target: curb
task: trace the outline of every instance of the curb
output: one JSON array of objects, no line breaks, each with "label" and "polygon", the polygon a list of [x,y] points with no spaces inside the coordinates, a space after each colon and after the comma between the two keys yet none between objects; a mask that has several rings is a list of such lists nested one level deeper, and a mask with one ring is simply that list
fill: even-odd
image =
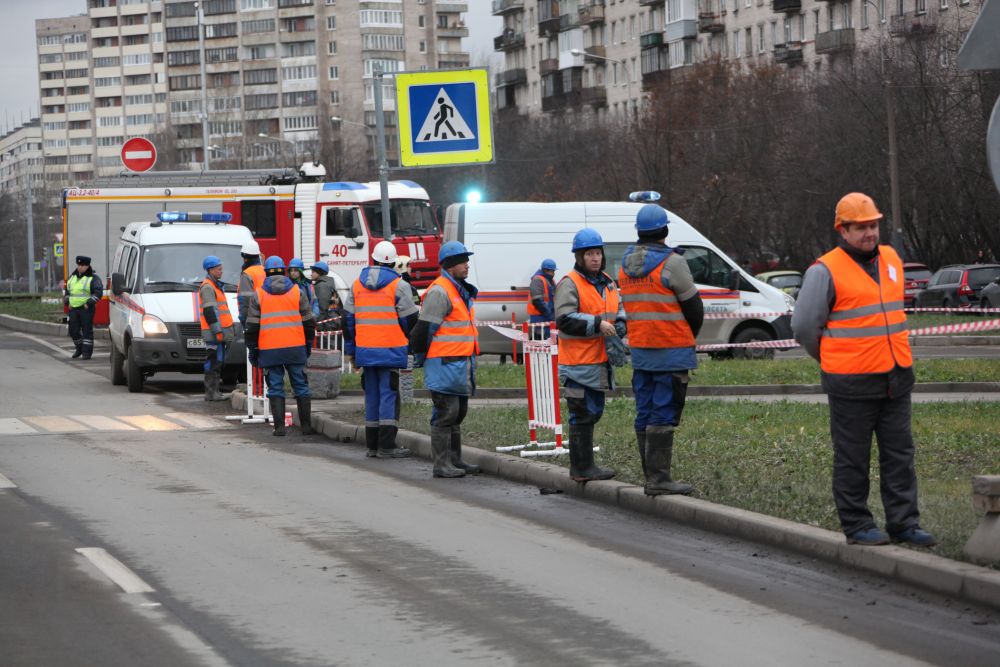
[{"label": "curb", "polygon": [[[815,558],[892,578],[926,590],[1000,610],[1000,571],[960,562],[898,546],[866,547],[846,544],[844,536],[840,533],[685,496],[646,496],[641,487],[612,480],[581,483],[571,481],[565,468],[551,464],[465,446],[462,452],[463,459],[482,468],[482,472],[515,482],[558,489],[568,494],[688,525],[705,530],[782,548]],[[323,412],[313,412],[313,427],[326,437],[339,442],[364,442],[363,427],[338,420]],[[431,459],[430,436],[400,429],[397,435],[397,445],[411,449],[415,456]],[[234,409],[243,410],[246,402],[245,393],[233,392],[231,401]]]},{"label": "curb", "polygon": [[[68,336],[68,325],[64,324],[35,321],[6,314],[0,314],[0,326],[22,332],[62,337]],[[109,340],[109,334],[108,329],[104,327],[99,328],[94,327],[94,339]]]}]

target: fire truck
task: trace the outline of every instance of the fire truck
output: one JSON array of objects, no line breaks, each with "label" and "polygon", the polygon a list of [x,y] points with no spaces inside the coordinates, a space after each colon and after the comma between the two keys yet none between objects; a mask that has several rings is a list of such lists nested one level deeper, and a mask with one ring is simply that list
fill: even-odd
[{"label": "fire truck", "polygon": [[[349,285],[370,262],[371,248],[384,238],[379,183],[321,182],[326,170],[320,165],[308,163],[298,171],[290,169],[124,173],[118,176],[102,178],[87,186],[65,188],[63,195],[63,219],[66,256],[90,255],[93,269],[108,282],[111,262],[122,230],[130,223],[156,220],[156,214],[165,211],[230,212],[232,224],[248,227],[265,256],[277,255],[286,260],[299,256],[307,266],[317,261],[324,261]],[[398,254],[410,256],[413,284],[419,288],[427,287],[439,274],[437,259],[442,235],[426,190],[411,180],[389,181],[390,227]],[[98,306],[94,323],[106,324],[109,316],[106,298]],[[67,278],[72,262],[66,262]]]}]

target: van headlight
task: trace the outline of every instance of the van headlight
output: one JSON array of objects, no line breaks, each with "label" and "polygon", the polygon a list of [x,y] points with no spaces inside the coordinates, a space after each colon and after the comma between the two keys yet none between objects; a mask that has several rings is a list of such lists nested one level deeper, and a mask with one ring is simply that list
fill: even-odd
[{"label": "van headlight", "polygon": [[791,310],[794,309],[795,303],[795,298],[790,295],[786,293],[782,293],[786,304],[786,307]]},{"label": "van headlight", "polygon": [[152,315],[148,314],[144,314],[142,320],[142,328],[144,333],[148,335],[163,334],[167,334],[168,330],[163,321]]}]

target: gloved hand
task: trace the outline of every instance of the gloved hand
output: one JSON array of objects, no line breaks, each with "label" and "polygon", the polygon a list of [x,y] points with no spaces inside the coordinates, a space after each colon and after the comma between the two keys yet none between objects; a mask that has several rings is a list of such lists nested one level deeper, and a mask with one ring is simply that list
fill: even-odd
[{"label": "gloved hand", "polygon": [[96,304],[99,299],[96,295],[91,295],[88,300],[88,304]]},{"label": "gloved hand", "polygon": [[425,355],[421,354],[414,354],[413,368],[420,368],[424,366],[425,359]]},{"label": "gloved hand", "polygon": [[257,348],[250,348],[248,351],[248,358],[250,363],[252,367],[257,367],[259,363],[259,352]]}]

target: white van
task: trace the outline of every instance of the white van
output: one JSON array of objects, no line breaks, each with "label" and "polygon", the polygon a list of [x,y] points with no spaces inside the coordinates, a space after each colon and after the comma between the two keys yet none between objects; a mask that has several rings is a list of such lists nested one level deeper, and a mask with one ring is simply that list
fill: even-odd
[{"label": "white van", "polygon": [[[599,231],[605,243],[606,272],[616,279],[625,249],[636,242],[635,217],[643,203],[616,202],[530,203],[524,201],[450,205],[445,215],[444,241],[462,241],[471,252],[469,281],[480,290],[476,303],[476,319],[480,321],[498,320],[511,321],[512,314],[518,323],[527,321],[528,290],[531,276],[537,271],[542,260],[549,257],[557,262],[556,282],[572,268],[574,261],[571,245],[574,234],[585,226]],[[685,257],[703,299],[706,313],[745,313],[745,317],[706,319],[697,340],[699,344],[734,343],[791,338],[790,316],[795,300],[783,292],[752,277],[687,222],[670,212],[668,244],[685,249]],[[481,352],[487,354],[511,354],[511,341],[484,326],[479,329]],[[754,356],[773,356],[773,350],[755,350]],[[748,356],[745,350],[736,349],[739,356]]]},{"label": "white van", "polygon": [[[111,293],[109,297],[109,327],[111,342],[111,378],[114,385],[127,385],[130,392],[141,392],[146,378],[158,372],[203,373],[206,348],[201,333],[198,292],[206,273],[202,267],[203,258],[216,254],[222,261],[224,290],[233,319],[238,320],[237,288],[242,266],[241,247],[253,239],[250,229],[229,223],[229,213],[159,213],[156,221],[131,223],[124,227],[111,266]],[[245,370],[246,348],[238,325],[237,338],[227,352],[223,376],[224,382],[233,383]]]}]

